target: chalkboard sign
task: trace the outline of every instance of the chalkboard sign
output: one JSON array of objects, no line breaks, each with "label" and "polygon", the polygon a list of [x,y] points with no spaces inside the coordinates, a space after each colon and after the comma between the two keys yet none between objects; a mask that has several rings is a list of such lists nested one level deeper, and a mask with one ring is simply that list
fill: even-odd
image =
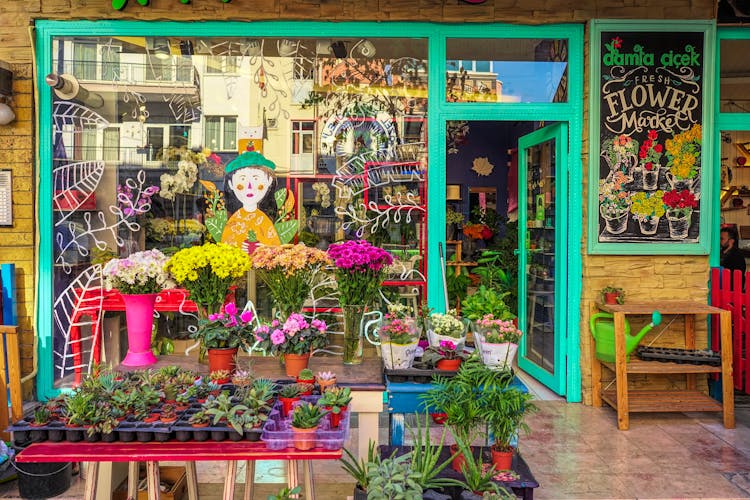
[{"label": "chalkboard sign", "polygon": [[598,82],[593,89],[599,109],[598,126],[598,141],[592,141],[592,191],[599,195],[591,198],[592,236],[598,244],[616,243],[680,245],[698,243],[700,238],[700,208],[702,168],[704,155],[702,126],[705,76],[704,31],[672,32],[668,30],[638,31],[604,29],[597,34]]}]

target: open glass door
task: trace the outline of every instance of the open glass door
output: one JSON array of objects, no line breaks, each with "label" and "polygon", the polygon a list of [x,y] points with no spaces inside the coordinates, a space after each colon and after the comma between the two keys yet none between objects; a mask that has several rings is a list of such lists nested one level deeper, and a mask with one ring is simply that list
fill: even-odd
[{"label": "open glass door", "polygon": [[521,251],[519,263],[519,326],[524,333],[519,348],[519,367],[558,394],[564,395],[566,384],[566,343],[564,338],[566,310],[565,294],[567,277],[565,250],[567,246],[567,226],[566,207],[564,203],[556,203],[558,192],[564,201],[567,190],[567,177],[566,172],[568,139],[567,124],[559,123],[542,128],[519,138],[519,247]]}]

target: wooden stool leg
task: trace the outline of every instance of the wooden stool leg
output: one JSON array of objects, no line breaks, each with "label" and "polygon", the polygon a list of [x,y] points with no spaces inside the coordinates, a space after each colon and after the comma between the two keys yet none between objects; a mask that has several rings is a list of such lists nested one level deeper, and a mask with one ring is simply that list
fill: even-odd
[{"label": "wooden stool leg", "polygon": [[297,460],[288,460],[288,485],[289,489],[293,489],[295,487],[299,484],[297,466]]},{"label": "wooden stool leg", "polygon": [[313,474],[312,466],[313,464],[313,460],[305,460],[303,463],[304,474],[305,500],[315,500],[314,485],[312,480]]},{"label": "wooden stool leg", "polygon": [[128,462],[128,500],[137,500],[137,487],[139,479],[139,462]]},{"label": "wooden stool leg", "polygon": [[147,473],[148,500],[160,500],[160,478],[159,463],[155,461],[146,461]]},{"label": "wooden stool leg", "polygon": [[84,496],[85,500],[95,500],[97,491],[99,462],[95,462],[91,461],[93,462],[88,462],[86,473],[85,485],[85,489]]},{"label": "wooden stool leg", "polygon": [[234,500],[234,495],[235,483],[237,463],[236,461],[227,461],[227,470],[224,487],[223,500]]},{"label": "wooden stool leg", "polygon": [[197,479],[196,466],[194,461],[188,461],[185,466],[186,468],[186,474],[188,494],[188,500],[198,500],[198,483]]},{"label": "wooden stool leg", "polygon": [[245,483],[244,500],[252,500],[254,491],[254,484],[255,464],[255,460],[247,460],[246,465],[245,476],[246,474]]}]

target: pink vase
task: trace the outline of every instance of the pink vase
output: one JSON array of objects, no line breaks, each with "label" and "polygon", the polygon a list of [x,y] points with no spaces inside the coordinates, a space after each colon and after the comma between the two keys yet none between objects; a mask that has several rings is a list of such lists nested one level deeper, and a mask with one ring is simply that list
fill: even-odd
[{"label": "pink vase", "polygon": [[128,338],[128,351],[122,363],[124,366],[135,367],[146,366],[154,363],[158,360],[151,350],[151,342],[154,307],[157,294],[121,294],[125,304]]}]

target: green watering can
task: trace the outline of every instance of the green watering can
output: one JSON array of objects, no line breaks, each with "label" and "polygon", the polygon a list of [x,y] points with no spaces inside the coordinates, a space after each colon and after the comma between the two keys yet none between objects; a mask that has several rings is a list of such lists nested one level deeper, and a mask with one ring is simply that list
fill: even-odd
[{"label": "green watering can", "polygon": [[[590,326],[591,332],[596,342],[596,357],[602,361],[615,363],[615,342],[613,314],[602,312],[593,315],[590,320]],[[642,339],[654,326],[658,326],[662,322],[662,317],[659,311],[652,312],[652,321],[639,332],[635,336],[631,335],[631,328],[629,322],[625,319],[625,351],[629,361],[629,355],[636,347]]]}]

